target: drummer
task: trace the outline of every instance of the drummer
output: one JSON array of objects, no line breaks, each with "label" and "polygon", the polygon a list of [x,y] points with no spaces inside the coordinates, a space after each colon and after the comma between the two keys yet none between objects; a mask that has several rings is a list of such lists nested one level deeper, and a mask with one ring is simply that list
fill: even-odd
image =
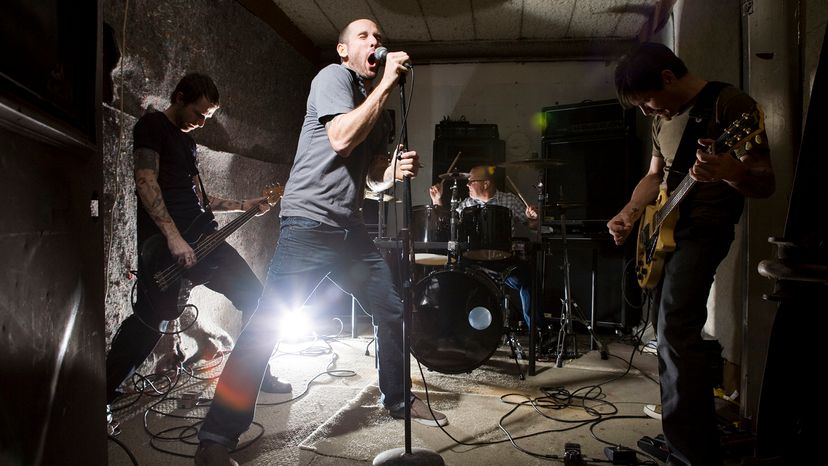
[{"label": "drummer", "polygon": [[[538,227],[538,215],[536,209],[528,204],[524,209],[524,204],[516,195],[498,190],[495,184],[494,176],[496,167],[492,166],[476,166],[470,170],[468,182],[469,196],[460,203],[457,211],[461,212],[464,208],[474,206],[495,205],[509,208],[512,213],[512,230],[514,233],[516,222],[527,225],[533,229]],[[531,297],[532,277],[530,265],[525,262],[512,258],[499,261],[476,262],[480,267],[499,273],[504,271],[511,267],[515,268],[505,277],[505,285],[519,292],[524,320],[529,326],[529,318],[531,306]],[[429,193],[434,205],[442,205],[442,183],[430,186]],[[536,326],[544,335],[546,331],[545,320],[539,306],[536,318]],[[546,334],[539,340],[544,343]]]}]

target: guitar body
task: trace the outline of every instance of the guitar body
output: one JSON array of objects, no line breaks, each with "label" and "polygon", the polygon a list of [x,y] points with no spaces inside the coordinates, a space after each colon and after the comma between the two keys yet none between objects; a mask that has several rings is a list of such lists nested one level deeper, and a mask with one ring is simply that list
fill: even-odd
[{"label": "guitar body", "polygon": [[[159,271],[178,266],[168,249],[166,238],[160,233],[150,237],[143,243],[139,257],[140,270],[148,277],[143,277],[141,291],[157,311],[166,315],[164,320],[170,320],[178,317],[178,315],[170,316],[174,309],[179,315],[181,310],[186,303],[189,293],[193,286],[205,282],[206,278],[194,280],[192,274],[175,280],[163,289],[159,287],[156,280],[147,278],[152,277]],[[199,243],[204,237],[215,229],[215,220],[207,213],[203,213],[196,218],[181,235],[195,251],[199,247]]]},{"label": "guitar body", "polygon": [[658,227],[655,217],[666,203],[669,197],[663,188],[659,194],[655,204],[647,206],[641,218],[637,240],[636,259],[636,277],[640,287],[648,289],[654,288],[661,279],[666,254],[675,250],[675,242],[673,234],[678,217],[678,210],[671,212]]},{"label": "guitar body", "polygon": [[[190,291],[193,287],[208,281],[212,272],[211,268],[197,266],[188,270],[174,260],[168,249],[166,238],[160,233],[149,238],[143,243],[139,256],[139,268],[142,274],[140,291],[151,303],[160,317],[169,320],[177,318],[187,303]],[[190,244],[196,256],[196,264],[213,252],[231,234],[257,215],[260,211],[260,207],[255,205],[218,230],[214,217],[208,212],[201,213],[181,234],[182,238]],[[281,199],[283,188],[277,185],[269,185],[262,193],[271,208]]]}]

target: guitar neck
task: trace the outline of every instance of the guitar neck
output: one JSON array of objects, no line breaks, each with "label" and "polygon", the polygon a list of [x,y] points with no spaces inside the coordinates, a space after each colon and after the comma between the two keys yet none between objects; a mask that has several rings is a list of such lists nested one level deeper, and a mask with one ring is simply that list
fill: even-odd
[{"label": "guitar neck", "polygon": [[687,195],[696,182],[689,174],[687,174],[672,193],[667,201],[654,216],[655,231],[658,231],[665,219],[674,211]]},{"label": "guitar neck", "polygon": [[194,249],[198,261],[210,253],[229,236],[254,217],[259,211],[259,206],[257,205],[235,218],[225,226],[213,233],[201,239]]}]

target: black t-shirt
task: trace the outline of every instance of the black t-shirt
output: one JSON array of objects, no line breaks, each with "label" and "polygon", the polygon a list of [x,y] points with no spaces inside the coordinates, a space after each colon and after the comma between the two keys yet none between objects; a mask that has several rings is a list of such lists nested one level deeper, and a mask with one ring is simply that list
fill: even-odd
[{"label": "black t-shirt", "polygon": [[[163,112],[151,112],[142,116],[136,124],[133,131],[133,141],[134,149],[144,148],[152,150],[159,154],[159,162],[158,181],[167,210],[179,230],[183,233],[197,216],[204,212],[198,197],[193,177],[198,174],[196,145],[193,139],[174,125]],[[155,223],[146,211],[139,198],[137,222],[139,243],[160,231]]]}]

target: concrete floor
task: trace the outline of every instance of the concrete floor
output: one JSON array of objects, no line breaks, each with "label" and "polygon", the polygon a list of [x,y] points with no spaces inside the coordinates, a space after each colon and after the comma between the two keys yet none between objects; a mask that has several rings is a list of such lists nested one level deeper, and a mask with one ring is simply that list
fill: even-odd
[{"label": "concrete floor", "polygon": [[[609,344],[610,358],[602,361],[597,351],[587,352],[577,359],[567,360],[563,368],[556,368],[553,361],[537,363],[537,374],[520,381],[506,345],[499,347],[495,355],[469,374],[449,375],[425,370],[424,374],[435,407],[448,413],[451,423],[444,431],[412,423],[413,445],[439,451],[446,464],[547,464],[554,456],[563,456],[565,443],[578,442],[585,457],[604,460],[604,443],[594,439],[587,425],[572,429],[572,421],[590,418],[594,415],[577,406],[560,409],[521,407],[503,423],[513,436],[529,436],[511,445],[497,422],[515,406],[501,402],[501,395],[510,394],[506,401],[519,401],[546,396],[552,387],[563,387],[571,393],[596,399],[584,402],[573,400],[572,405],[587,405],[603,413],[617,412],[594,427],[594,434],[605,441],[635,448],[638,438],[660,434],[660,423],[642,415],[642,405],[658,401],[657,362],[654,355],[636,351],[629,345],[617,341]],[[289,395],[261,394],[254,425],[242,439],[242,446],[251,439],[256,441],[232,455],[242,464],[259,465],[281,464],[316,465],[366,464],[385,449],[404,446],[403,421],[389,421],[369,386],[376,383],[373,348],[368,337],[308,341],[295,344],[282,344],[271,363],[276,374],[294,385],[293,396],[303,395],[292,402]],[[132,451],[139,465],[191,465],[198,419],[206,413],[206,408],[175,409],[183,393],[194,392],[207,399],[212,396],[213,381],[184,377],[166,400],[144,398],[128,408],[115,411],[123,432],[116,438]],[[354,398],[372,421],[362,425],[346,426],[347,435],[326,438],[323,433],[338,430],[329,420]],[[130,465],[131,460],[120,446],[110,440],[109,457],[110,465]],[[412,376],[415,391],[423,397],[423,383],[416,361],[412,357]],[[465,447],[453,442],[447,434],[466,442],[501,441],[487,446]],[[338,416],[346,423],[362,418],[346,413]],[[200,376],[218,375],[218,366]],[[634,354],[633,367],[627,372],[629,358]],[[152,439],[148,431],[166,438]],[[584,335],[578,340],[584,345],[589,343]],[[585,388],[603,383],[600,389]]]}]

